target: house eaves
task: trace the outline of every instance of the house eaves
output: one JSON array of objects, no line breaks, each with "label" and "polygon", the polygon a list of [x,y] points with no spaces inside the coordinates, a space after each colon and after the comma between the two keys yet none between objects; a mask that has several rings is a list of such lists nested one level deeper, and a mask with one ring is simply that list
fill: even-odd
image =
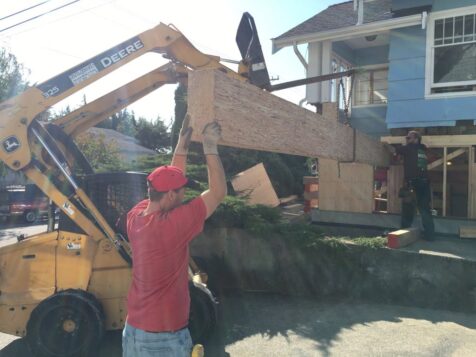
[{"label": "house eaves", "polygon": [[285,47],[308,43],[325,41],[328,40],[338,41],[372,34],[376,34],[398,28],[413,26],[418,25],[422,23],[422,14],[415,14],[415,15],[400,17],[381,21],[377,21],[368,23],[340,28],[337,29],[287,37],[279,39],[272,39],[272,52],[273,54]]}]

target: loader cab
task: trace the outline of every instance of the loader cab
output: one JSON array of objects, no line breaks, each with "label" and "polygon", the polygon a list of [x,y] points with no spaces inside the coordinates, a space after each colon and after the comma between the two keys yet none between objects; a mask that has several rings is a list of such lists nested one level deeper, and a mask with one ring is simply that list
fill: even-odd
[{"label": "loader cab", "polygon": [[[147,174],[139,172],[109,172],[107,173],[99,173],[87,175],[83,177],[81,186],[104,217],[109,225],[116,231],[126,237],[126,233],[124,227],[124,219],[128,211],[137,203],[147,198]],[[65,214],[61,211],[59,222],[59,230],[82,233],[82,230]]]}]

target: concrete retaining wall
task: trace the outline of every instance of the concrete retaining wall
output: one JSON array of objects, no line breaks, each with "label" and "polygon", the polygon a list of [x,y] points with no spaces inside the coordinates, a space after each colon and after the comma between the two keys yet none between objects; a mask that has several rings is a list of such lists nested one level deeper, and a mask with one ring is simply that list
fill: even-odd
[{"label": "concrete retaining wall", "polygon": [[310,247],[301,247],[297,244],[276,236],[257,238],[237,229],[219,229],[208,231],[191,243],[192,256],[200,257],[199,261],[210,276],[209,287],[219,294],[220,290],[233,289],[263,291],[293,295],[323,297],[346,297],[369,300],[384,303],[392,303],[422,307],[476,312],[476,262],[444,257],[426,255],[383,248],[374,249],[348,244],[317,243]]}]

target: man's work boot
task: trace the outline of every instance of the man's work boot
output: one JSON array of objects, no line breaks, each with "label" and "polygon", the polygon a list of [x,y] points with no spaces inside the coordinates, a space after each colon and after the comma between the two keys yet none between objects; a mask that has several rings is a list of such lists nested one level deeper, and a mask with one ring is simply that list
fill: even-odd
[{"label": "man's work boot", "polygon": [[199,344],[195,344],[197,345],[194,345],[192,350],[191,357],[204,357],[204,349],[203,345]]}]

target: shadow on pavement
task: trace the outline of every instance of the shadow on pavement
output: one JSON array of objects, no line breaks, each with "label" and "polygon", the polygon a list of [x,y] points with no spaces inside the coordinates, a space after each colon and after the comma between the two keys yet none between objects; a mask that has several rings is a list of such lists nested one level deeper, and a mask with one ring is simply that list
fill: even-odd
[{"label": "shadow on pavement", "polygon": [[[310,355],[314,353],[323,356],[331,355],[330,349],[339,339],[339,334],[345,330],[367,325],[373,322],[382,321],[394,323],[400,323],[405,319],[423,320],[435,324],[443,322],[450,322],[471,329],[476,329],[476,320],[474,315],[469,314],[392,305],[383,305],[344,300],[334,301],[319,301],[314,299],[290,297],[276,295],[252,293],[225,295],[220,298],[218,325],[210,340],[205,346],[205,357],[229,357],[226,348],[236,342],[247,343],[246,339],[252,336],[258,336],[267,343],[275,337],[282,336],[287,340],[294,334],[314,342],[314,351],[309,351]],[[110,331],[106,335],[98,352],[97,357],[120,357],[122,353],[121,344],[121,331]],[[31,357],[24,339],[17,339],[0,351],[0,357]],[[249,351],[259,351],[259,347],[250,338]]]},{"label": "shadow on pavement", "polygon": [[30,357],[31,353],[28,348],[26,342],[22,337],[21,339],[17,339],[12,342],[1,350],[0,353],[0,357]]},{"label": "shadow on pavement", "polygon": [[[428,321],[434,324],[442,322],[451,322],[472,329],[476,329],[476,320],[474,315],[444,311],[389,305],[370,304],[351,301],[330,301],[324,302],[311,299],[262,294],[244,294],[243,296],[223,297],[221,303],[221,308],[218,326],[215,334],[205,349],[207,357],[216,357],[229,356],[225,352],[225,347],[254,335],[259,335],[263,338],[269,340],[279,335],[287,338],[290,333],[315,341],[315,348],[318,353],[325,356],[330,354],[329,349],[338,338],[339,333],[345,329],[349,329],[357,325],[364,325],[378,321],[386,321],[394,323],[399,323],[408,318]],[[250,351],[255,351],[260,346],[253,346],[250,341]]]}]

